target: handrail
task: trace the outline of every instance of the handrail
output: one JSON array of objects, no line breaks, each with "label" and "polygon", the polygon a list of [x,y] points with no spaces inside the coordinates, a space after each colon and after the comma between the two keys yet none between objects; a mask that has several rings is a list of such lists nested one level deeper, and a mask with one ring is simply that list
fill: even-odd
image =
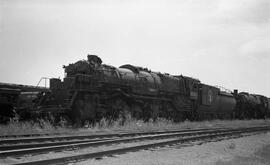
[{"label": "handrail", "polygon": [[50,80],[50,78],[46,77],[41,77],[37,85],[35,86],[38,87],[39,87],[39,84],[43,81],[41,80],[46,80],[44,81],[45,83],[45,88],[47,88],[47,80]]}]

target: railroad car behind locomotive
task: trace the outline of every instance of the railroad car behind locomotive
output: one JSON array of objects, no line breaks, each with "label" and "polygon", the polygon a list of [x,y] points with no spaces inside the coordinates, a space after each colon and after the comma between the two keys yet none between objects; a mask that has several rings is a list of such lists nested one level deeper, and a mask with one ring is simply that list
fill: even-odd
[{"label": "railroad car behind locomotive", "polygon": [[36,98],[34,97],[39,94],[39,92],[48,90],[47,89],[47,88],[38,87],[36,86],[32,86],[17,84],[4,83],[0,83],[0,123],[4,123],[9,121],[13,118],[19,115],[23,118],[24,118],[25,114],[34,104],[32,101]]},{"label": "railroad car behind locomotive", "polygon": [[15,117],[16,113],[15,112],[14,107],[18,100],[19,94],[21,91],[20,89],[2,88],[0,88],[0,122],[6,122],[10,120],[10,118],[11,118]]},{"label": "railroad car behind locomotive", "polygon": [[237,90],[235,96],[235,97],[237,101],[237,106],[235,111],[236,111],[238,117],[241,118],[264,118],[269,115],[270,104],[269,103],[269,98],[265,97],[265,96],[254,94],[250,94],[246,92],[240,92],[238,95]]}]

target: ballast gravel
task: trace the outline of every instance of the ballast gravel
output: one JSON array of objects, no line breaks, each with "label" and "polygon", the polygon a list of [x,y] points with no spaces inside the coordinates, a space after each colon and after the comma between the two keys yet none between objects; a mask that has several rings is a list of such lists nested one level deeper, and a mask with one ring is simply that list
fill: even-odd
[{"label": "ballast gravel", "polygon": [[98,160],[94,159],[89,160],[81,162],[75,164],[84,165],[90,164],[93,165],[159,165],[231,165],[238,164],[249,165],[253,164],[264,165],[270,165],[270,132],[265,133],[233,139],[231,139],[214,142],[203,143],[199,145],[197,144],[184,146],[178,145],[154,149],[128,153],[121,155],[115,155],[112,157],[106,157]]}]

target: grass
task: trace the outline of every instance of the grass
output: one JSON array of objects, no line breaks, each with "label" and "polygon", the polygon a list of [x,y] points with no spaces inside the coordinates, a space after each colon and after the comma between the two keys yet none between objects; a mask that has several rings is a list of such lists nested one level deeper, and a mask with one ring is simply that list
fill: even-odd
[{"label": "grass", "polygon": [[123,123],[121,120],[116,120],[118,121],[111,122],[105,119],[102,119],[98,124],[90,126],[88,129],[90,129],[98,131],[102,130],[105,131],[128,131],[126,132],[132,131],[130,132],[139,131],[156,131],[161,130],[182,129],[189,129],[204,128],[225,127],[246,127],[260,125],[270,124],[270,120],[269,119],[265,120],[222,120],[200,121],[192,122],[194,121],[188,121],[188,120],[183,122],[175,123],[170,120],[160,118],[155,121],[151,120],[147,122],[144,122],[140,120],[129,119]]},{"label": "grass", "polygon": [[4,125],[0,125],[0,135],[26,134],[45,133],[83,133],[81,134],[88,133],[101,133],[126,132],[145,131],[143,132],[159,131],[175,129],[190,129],[203,128],[226,127],[246,127],[260,125],[270,124],[270,119],[262,120],[222,120],[200,121],[193,122],[189,121],[186,121],[178,123],[175,123],[170,120],[160,118],[155,121],[151,120],[147,122],[143,122],[142,120],[137,120],[130,118],[124,121],[121,118],[115,121],[111,121],[106,119],[103,119],[99,122],[95,124],[89,125],[89,124],[82,128],[68,126],[63,122],[65,124],[60,124],[60,126],[56,126],[45,120],[40,120],[36,122],[31,121],[25,122],[12,121]]},{"label": "grass", "polygon": [[48,133],[52,134],[53,133],[64,133],[69,132],[69,129],[67,127],[63,126],[52,126],[54,125],[49,122],[44,120],[40,120],[37,122],[30,121],[24,122],[12,121],[7,124],[3,125],[0,125],[0,135],[14,135],[29,134],[33,134],[38,133],[36,134]]}]

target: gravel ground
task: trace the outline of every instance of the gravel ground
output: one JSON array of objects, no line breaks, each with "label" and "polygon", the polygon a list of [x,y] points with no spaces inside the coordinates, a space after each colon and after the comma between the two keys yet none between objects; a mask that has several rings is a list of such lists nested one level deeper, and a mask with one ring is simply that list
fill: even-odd
[{"label": "gravel ground", "polygon": [[108,164],[113,165],[207,165],[211,164],[216,165],[224,165],[245,164],[252,165],[250,164],[269,165],[270,163],[270,133],[265,133],[263,134],[255,135],[234,139],[224,140],[216,142],[202,143],[204,144],[182,147],[179,145],[137,152],[118,155],[111,157],[107,157],[97,160],[90,160],[81,162],[76,164],[82,165],[86,164],[97,165],[104,165]]}]

